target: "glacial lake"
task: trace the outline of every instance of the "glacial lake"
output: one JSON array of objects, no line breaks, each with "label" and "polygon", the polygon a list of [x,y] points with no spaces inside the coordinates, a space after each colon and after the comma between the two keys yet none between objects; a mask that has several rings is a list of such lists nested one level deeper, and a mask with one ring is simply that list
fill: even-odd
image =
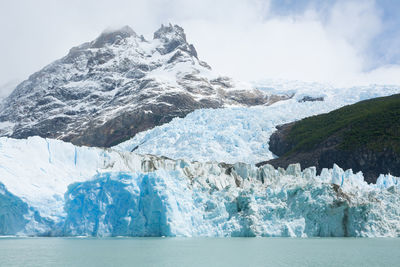
[{"label": "glacial lake", "polygon": [[383,266],[400,266],[400,239],[335,238],[312,238],[308,239],[290,238],[100,238],[4,238],[0,239],[0,266],[121,266],[252,266]]}]

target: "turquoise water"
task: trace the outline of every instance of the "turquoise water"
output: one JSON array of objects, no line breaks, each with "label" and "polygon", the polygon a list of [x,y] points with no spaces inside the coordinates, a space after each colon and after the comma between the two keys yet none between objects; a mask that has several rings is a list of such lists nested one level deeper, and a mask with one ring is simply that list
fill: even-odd
[{"label": "turquoise water", "polygon": [[201,239],[179,238],[111,238],[107,239],[83,238],[0,238],[0,266],[192,266],[325,266],[400,266],[400,239],[317,238],[313,239],[269,238],[205,238]]}]

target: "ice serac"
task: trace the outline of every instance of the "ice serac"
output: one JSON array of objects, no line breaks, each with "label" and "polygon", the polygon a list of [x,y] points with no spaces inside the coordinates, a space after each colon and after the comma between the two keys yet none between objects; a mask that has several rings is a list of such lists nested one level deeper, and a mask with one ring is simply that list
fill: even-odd
[{"label": "ice serac", "polygon": [[24,215],[28,213],[28,207],[26,203],[25,203],[17,197],[7,191],[3,184],[0,184],[0,212],[1,216],[0,225],[0,235],[10,235],[15,234],[22,230],[28,222]]},{"label": "ice serac", "polygon": [[8,136],[16,138],[24,138],[35,135],[44,137],[61,139],[75,144],[106,147],[115,145],[136,135],[137,133],[171,121],[174,117],[183,117],[194,110],[202,108],[217,108],[234,105],[246,106],[259,105],[267,105],[280,99],[288,99],[287,95],[273,96],[253,88],[239,85],[229,78],[218,75],[204,62],[200,60],[194,46],[188,43],[183,29],[176,25],[161,26],[154,34],[154,40],[148,40],[138,35],[128,26],[115,30],[107,30],[94,40],[72,48],[66,56],[50,64],[32,75],[18,86],[0,105],[0,136]]},{"label": "ice serac", "polygon": [[[93,180],[87,182],[77,183],[70,186],[66,194],[66,202],[65,209],[67,213],[64,227],[66,235],[113,236],[190,236],[192,232],[187,232],[193,216],[193,209],[187,210],[182,209],[182,205],[190,198],[190,191],[185,182],[177,173],[158,171],[144,174],[122,173],[105,173],[95,176]],[[179,191],[170,191],[178,187]],[[179,186],[179,182],[183,182],[183,186]]]},{"label": "ice serac", "polygon": [[290,165],[286,170],[281,168],[275,169],[269,164],[258,168],[253,165],[242,163],[231,164],[212,162],[194,162],[106,149],[79,147],[57,140],[35,137],[22,140],[0,137],[0,180],[1,184],[0,234],[71,236],[293,236],[301,237],[322,236],[365,236],[369,237],[386,236],[395,237],[400,236],[400,197],[399,178],[383,174],[375,185],[364,182],[362,173],[354,173],[350,170],[345,171],[336,165],[331,169],[323,169],[320,175],[316,175],[316,168],[301,169],[300,165]]},{"label": "ice serac", "polygon": [[13,235],[24,234],[28,232],[32,235],[45,236],[49,235],[52,228],[54,226],[52,221],[41,217],[38,211],[31,207],[25,202],[20,198],[9,192],[1,182],[0,184],[0,235]]}]

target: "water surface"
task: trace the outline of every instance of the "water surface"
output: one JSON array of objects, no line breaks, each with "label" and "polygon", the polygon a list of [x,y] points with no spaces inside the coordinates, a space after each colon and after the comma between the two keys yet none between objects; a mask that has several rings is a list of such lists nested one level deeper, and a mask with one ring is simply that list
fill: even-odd
[{"label": "water surface", "polygon": [[295,239],[291,238],[174,238],[104,238],[100,239],[92,238],[0,238],[0,266],[175,266],[325,266],[400,266],[400,239],[334,238]]}]

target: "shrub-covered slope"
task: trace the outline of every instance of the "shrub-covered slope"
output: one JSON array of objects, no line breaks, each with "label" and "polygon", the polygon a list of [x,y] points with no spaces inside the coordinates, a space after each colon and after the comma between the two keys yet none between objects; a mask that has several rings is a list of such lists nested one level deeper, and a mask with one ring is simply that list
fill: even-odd
[{"label": "shrub-covered slope", "polygon": [[400,94],[368,100],[344,107],[326,114],[310,117],[297,122],[283,125],[270,137],[270,150],[281,158],[269,161],[272,165],[285,167],[291,163],[299,162],[303,167],[316,166],[319,171],[323,168],[331,166],[336,163],[345,168],[351,168],[356,171],[362,171],[369,182],[375,182],[377,177],[381,173],[390,173],[396,175],[400,174]]}]

